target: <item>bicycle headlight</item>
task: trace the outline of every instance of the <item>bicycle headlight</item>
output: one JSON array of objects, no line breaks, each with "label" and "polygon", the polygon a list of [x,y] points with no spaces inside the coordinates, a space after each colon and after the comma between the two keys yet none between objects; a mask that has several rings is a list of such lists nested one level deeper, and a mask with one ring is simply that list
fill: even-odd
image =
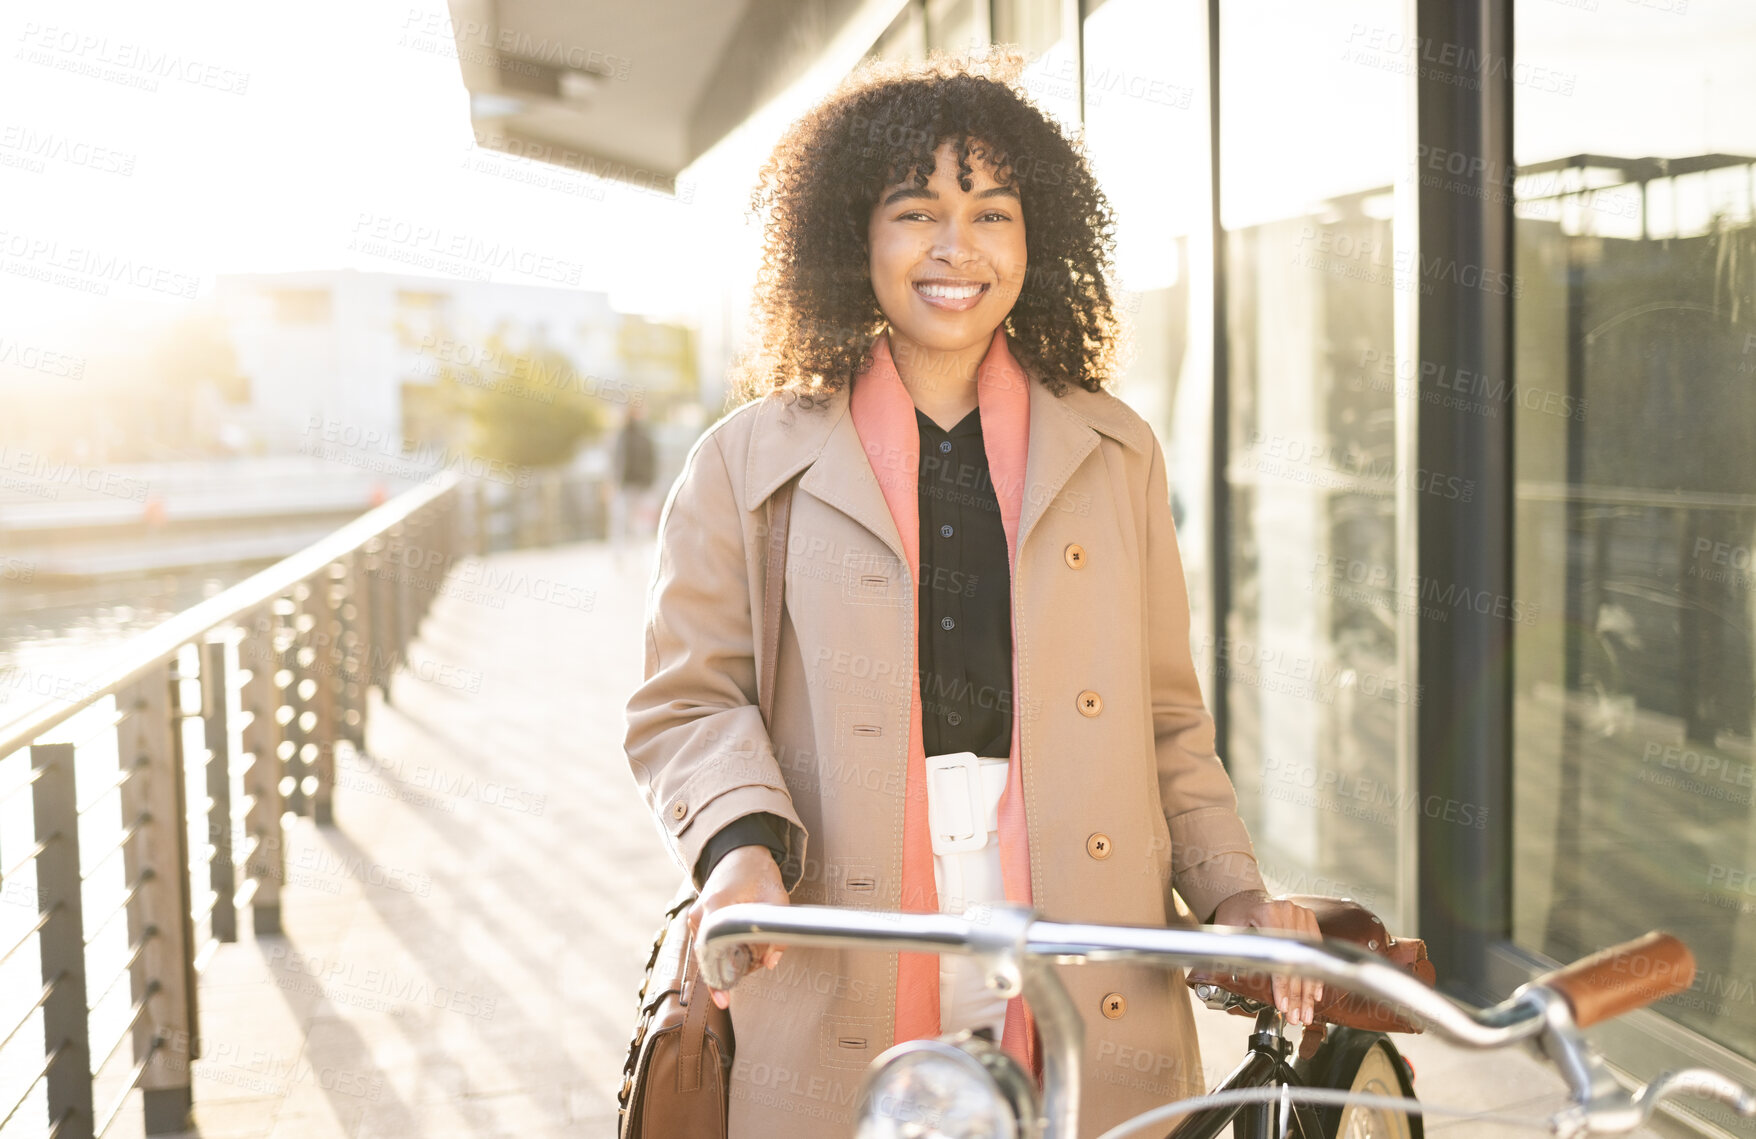
[{"label": "bicycle headlight", "polygon": [[1039,1133],[1035,1086],[1014,1060],[988,1039],[965,1032],[949,1038],[907,1041],[889,1049],[874,1061],[864,1083],[857,1139],[1014,1139]]}]

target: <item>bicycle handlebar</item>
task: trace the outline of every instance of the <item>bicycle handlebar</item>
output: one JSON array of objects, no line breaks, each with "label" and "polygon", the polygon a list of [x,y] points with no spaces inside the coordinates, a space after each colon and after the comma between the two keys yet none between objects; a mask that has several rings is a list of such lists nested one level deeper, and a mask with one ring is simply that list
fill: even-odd
[{"label": "bicycle handlebar", "polygon": [[[1317,940],[1294,934],[1210,927],[1158,929],[1042,921],[1015,907],[975,907],[960,916],[746,903],[724,907],[702,922],[702,974],[715,989],[730,990],[742,974],[734,951],[746,941],[821,947],[977,955],[989,961],[990,983],[1003,992],[1016,992],[1023,973],[1036,973],[1049,1015],[1066,994],[1041,963],[1026,969],[1025,957],[1047,962],[1116,961],[1174,967],[1264,971],[1317,978],[1354,993],[1380,999],[1458,1043],[1485,1050],[1541,1036],[1544,1052],[1570,1083],[1575,1105],[1550,1121],[1565,1136],[1624,1132],[1643,1124],[1660,1100],[1685,1093],[1727,1103],[1746,1118],[1756,1117],[1756,1096],[1721,1074],[1701,1069],[1665,1073],[1631,1096],[1618,1088],[1578,1030],[1690,988],[1696,971],[1693,955],[1673,934],[1653,932],[1537,978],[1497,1005],[1473,1010],[1454,1002],[1412,975],[1349,943]],[[1064,1040],[1067,1055],[1047,1059],[1077,1089],[1078,1045]],[[1074,1102],[1045,1103],[1046,1114],[1071,1120],[1078,1110]]]},{"label": "bicycle handlebar", "polygon": [[[1058,962],[1119,961],[1177,967],[1284,972],[1317,979],[1390,1003],[1449,1038],[1477,1048],[1494,1048],[1539,1034],[1545,1025],[1542,1002],[1517,996],[1484,1010],[1470,1011],[1379,956],[1345,942],[1320,941],[1289,933],[1233,930],[1221,927],[1154,929],[1033,920],[1024,927],[1023,943],[1012,948],[1016,954],[1051,958]],[[816,906],[787,906],[746,903],[723,908],[704,921],[702,970],[711,987],[729,990],[739,976],[729,960],[733,946],[748,941],[808,946],[935,953],[980,953],[987,925],[978,906],[965,916],[895,913]]]},{"label": "bicycle handlebar", "polygon": [[1576,1026],[1584,1028],[1689,989],[1694,980],[1696,965],[1692,952],[1678,937],[1667,933],[1655,931],[1619,945],[1613,946],[1542,976],[1532,983],[1558,991],[1570,1006]]}]

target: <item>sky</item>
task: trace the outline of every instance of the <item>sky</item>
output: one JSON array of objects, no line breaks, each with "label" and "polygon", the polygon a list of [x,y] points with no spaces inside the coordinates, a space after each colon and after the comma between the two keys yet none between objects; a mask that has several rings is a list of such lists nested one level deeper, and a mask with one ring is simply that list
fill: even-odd
[{"label": "sky", "polygon": [[695,304],[695,282],[676,273],[688,228],[674,199],[476,148],[443,0],[316,0],[295,6],[189,2],[152,4],[21,0],[0,8],[0,321],[36,333],[98,319],[122,329],[146,313],[210,294],[216,274],[334,268],[406,272],[436,251],[471,250],[438,266],[437,274],[494,250],[493,280],[551,285],[564,276],[609,295],[614,308],[663,318],[688,316]]},{"label": "sky", "polygon": [[[0,334],[85,338],[93,327],[124,336],[211,292],[216,274],[338,268],[462,275],[492,257],[492,279],[521,284],[566,284],[607,293],[617,310],[690,322],[719,305],[750,244],[700,240],[706,223],[730,224],[735,215],[476,147],[443,0],[316,0],[291,8],[184,0],[149,4],[91,0],[11,0],[0,8]],[[1756,4],[1748,0],[1523,0],[1518,6],[1521,69],[1538,68],[1516,87],[1520,161],[1586,151],[1627,154],[1755,150]],[[1422,50],[1402,28],[1397,0],[1351,0],[1347,27],[1302,0],[1244,0],[1227,6],[1223,211],[1229,226],[1302,214],[1325,195],[1390,184],[1403,166],[1406,125],[1399,93]],[[1201,82],[1197,43],[1182,44],[1189,24],[1166,15],[1141,32],[1155,5],[1114,4],[1130,14],[1110,36],[1100,8],[1087,39],[1120,74],[1164,78],[1164,99],[1113,99],[1090,112],[1094,160],[1123,218],[1119,267],[1126,287],[1168,285],[1179,268],[1162,253],[1204,208],[1204,191],[1175,160],[1197,145],[1203,102],[1168,98]],[[749,153],[705,166],[740,179],[779,122],[751,124]],[[1160,146],[1111,145],[1146,138]]]}]

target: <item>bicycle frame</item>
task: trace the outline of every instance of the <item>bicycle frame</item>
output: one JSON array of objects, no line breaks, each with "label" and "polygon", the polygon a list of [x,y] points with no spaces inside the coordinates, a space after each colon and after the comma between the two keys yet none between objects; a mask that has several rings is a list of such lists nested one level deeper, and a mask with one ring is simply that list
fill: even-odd
[{"label": "bicycle frame", "polygon": [[1419,1022],[1462,1045],[1487,1050],[1533,1040],[1567,1080],[1574,1104],[1554,1118],[1554,1128],[1564,1136],[1627,1131],[1643,1123],[1660,1100],[1674,1094],[1694,1094],[1728,1103],[1747,1116],[1756,1116],[1756,1097],[1724,1076],[1700,1068],[1665,1074],[1634,1094],[1622,1088],[1583,1037],[1560,990],[1533,982],[1496,1005],[1470,1011],[1384,960],[1351,944],[1315,940],[1292,934],[1207,927],[1157,929],[1043,921],[1019,906],[976,906],[962,916],[896,913],[828,907],[739,904],[718,911],[703,922],[703,975],[714,988],[731,989],[741,974],[733,962],[735,949],[750,942],[813,947],[965,954],[981,958],[990,987],[1005,997],[1023,995],[1032,1003],[1043,1045],[1045,1139],[1073,1139],[1078,1133],[1080,1067],[1085,1023],[1051,966],[1087,962],[1126,962],[1172,967],[1259,971],[1312,978],[1393,1004]]},{"label": "bicycle frame", "polygon": [[[1278,1032],[1279,1016],[1274,1010],[1266,1010],[1258,1015],[1245,1057],[1212,1092],[1219,1092],[1284,1084],[1299,1085],[1298,1075],[1285,1060],[1290,1051],[1287,1040]],[[1257,1139],[1269,1139],[1275,1133],[1272,1129],[1273,1113],[1268,1106],[1209,1107],[1185,1117],[1168,1139],[1212,1139],[1236,1118],[1242,1117],[1239,1133]],[[1299,1135],[1320,1136],[1323,1130],[1306,1106],[1298,1105],[1294,1110],[1300,1122]]]}]

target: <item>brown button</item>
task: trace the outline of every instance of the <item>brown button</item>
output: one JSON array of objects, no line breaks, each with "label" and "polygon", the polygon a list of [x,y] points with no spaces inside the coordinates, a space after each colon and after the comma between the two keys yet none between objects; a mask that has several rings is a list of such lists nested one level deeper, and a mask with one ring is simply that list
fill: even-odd
[{"label": "brown button", "polygon": [[1112,992],[1102,998],[1102,1012],[1105,1017],[1112,1020],[1120,1019],[1125,1015],[1127,1004],[1126,999],[1119,993]]},{"label": "brown button", "polygon": [[679,820],[683,819],[686,815],[688,811],[688,807],[685,802],[679,801],[673,805],[671,813],[674,819]]},{"label": "brown button", "polygon": [[1097,692],[1090,690],[1085,690],[1078,695],[1077,705],[1081,714],[1088,717],[1095,717],[1102,712],[1102,700]]},{"label": "brown button", "polygon": [[1108,835],[1098,832],[1090,835],[1085,846],[1089,856],[1096,860],[1104,860],[1111,856],[1112,850],[1112,843]]},{"label": "brown button", "polygon": [[1086,561],[1086,554],[1082,546],[1078,544],[1070,544],[1065,548],[1064,557],[1067,565],[1074,570],[1082,569]]}]

